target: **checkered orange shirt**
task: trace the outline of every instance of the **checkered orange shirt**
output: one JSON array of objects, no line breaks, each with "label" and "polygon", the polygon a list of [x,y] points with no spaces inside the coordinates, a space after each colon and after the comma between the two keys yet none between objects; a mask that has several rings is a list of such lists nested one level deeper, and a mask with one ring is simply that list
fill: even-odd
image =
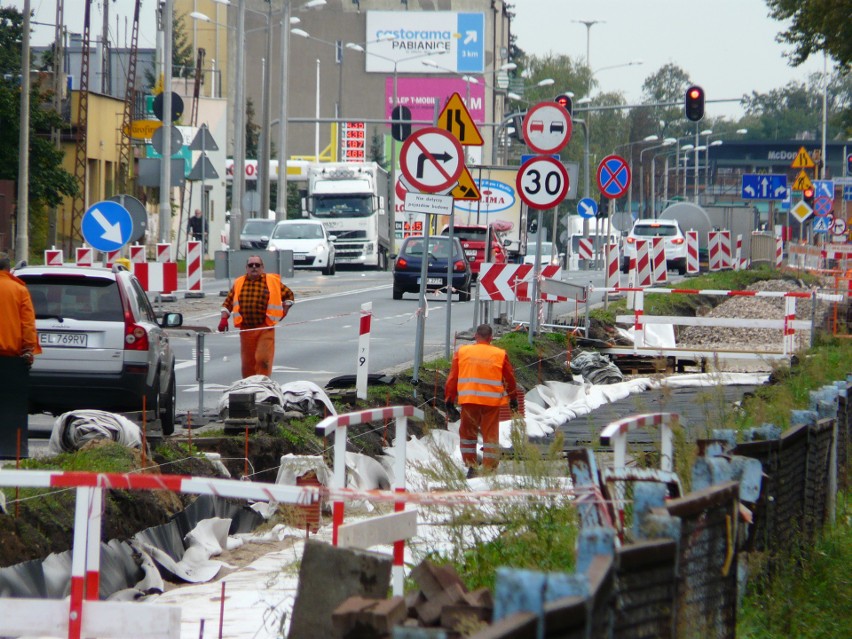
[{"label": "checkered orange shirt", "polygon": [[[243,318],[242,328],[257,328],[265,325],[266,310],[269,298],[269,291],[267,287],[265,277],[255,280],[245,279],[240,293],[240,312]],[[282,302],[294,300],[294,293],[282,281],[281,286]],[[229,312],[233,310],[235,288],[232,288],[225,300],[223,305]]]}]

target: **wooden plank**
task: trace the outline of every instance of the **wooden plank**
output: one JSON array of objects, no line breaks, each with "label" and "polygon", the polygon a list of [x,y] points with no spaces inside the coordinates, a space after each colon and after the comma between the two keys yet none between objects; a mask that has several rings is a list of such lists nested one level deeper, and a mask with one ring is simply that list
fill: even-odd
[{"label": "wooden plank", "polygon": [[348,547],[365,549],[378,545],[388,544],[413,537],[417,534],[417,510],[409,510],[381,516],[362,521],[341,525],[338,530],[338,546],[342,548]]},{"label": "wooden plank", "polygon": [[[642,315],[641,324],[654,324],[709,327],[746,328],[776,329],[781,330],[786,326],[798,330],[811,330],[813,324],[808,320],[793,320],[785,324],[785,319],[720,318],[708,317],[658,316]],[[629,324],[633,325],[636,321],[635,315],[618,315],[615,323]]]}]

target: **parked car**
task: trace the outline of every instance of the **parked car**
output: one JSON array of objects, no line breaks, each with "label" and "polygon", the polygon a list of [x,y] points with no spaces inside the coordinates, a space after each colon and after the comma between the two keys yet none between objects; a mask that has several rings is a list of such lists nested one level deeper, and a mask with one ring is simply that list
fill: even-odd
[{"label": "parked car", "polygon": [[[555,248],[552,242],[543,242],[541,244],[541,265],[556,265],[560,264],[564,255],[563,253],[554,253]],[[536,241],[528,241],[526,252],[523,262],[525,264],[535,264],[536,252]]]},{"label": "parked car", "polygon": [[671,270],[676,269],[681,276],[686,273],[687,248],[684,234],[676,220],[656,219],[642,219],[635,222],[631,230],[625,239],[622,255],[621,271],[626,274],[629,269],[630,260],[636,258],[636,240],[650,240],[657,236],[665,239],[665,249],[667,269]]},{"label": "parked car", "polygon": [[173,434],[175,422],[175,358],[166,329],[180,327],[183,320],[181,313],[166,313],[158,320],[146,293],[136,277],[122,266],[116,264],[112,269],[74,266],[26,267],[14,271],[28,286],[34,306],[38,336],[43,352],[37,356],[30,373],[30,412],[47,412],[57,415],[74,409],[96,409],[119,413],[140,412],[145,398],[147,411],[154,411],[161,421],[163,435]]},{"label": "parked car", "polygon": [[240,249],[266,249],[272,232],[275,227],[276,223],[275,219],[249,219],[244,222],[240,235]]},{"label": "parked car", "polygon": [[[488,227],[483,225],[470,225],[466,226],[456,225],[454,229],[454,237],[460,241],[466,257],[470,263],[473,280],[477,280],[482,262],[489,261],[493,263],[507,263],[507,253],[500,241],[499,235],[491,230],[491,253],[490,260],[487,259],[486,250],[486,244],[488,232]],[[442,230],[442,235],[449,235],[449,226],[445,226]]]},{"label": "parked car", "polygon": [[273,230],[267,247],[269,251],[288,250],[293,252],[293,268],[321,270],[324,275],[333,275],[336,271],[335,247],[333,243],[334,237],[329,235],[321,222],[313,220],[286,220],[277,223]]},{"label": "parked car", "polygon": [[[469,301],[471,296],[472,273],[470,264],[466,258],[460,242],[455,236],[451,245],[447,236],[431,236],[428,240],[427,261],[427,277],[426,288],[430,291],[446,289],[447,283],[448,264],[452,264],[452,286],[458,294],[460,301]],[[420,289],[421,270],[424,253],[425,238],[421,236],[411,236],[404,239],[393,265],[393,299],[400,300],[404,293],[419,293]]]}]

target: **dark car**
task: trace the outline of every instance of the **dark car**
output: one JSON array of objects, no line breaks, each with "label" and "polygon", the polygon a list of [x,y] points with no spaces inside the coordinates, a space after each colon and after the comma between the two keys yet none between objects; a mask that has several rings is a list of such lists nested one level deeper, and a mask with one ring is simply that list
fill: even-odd
[{"label": "dark car", "polygon": [[248,219],[244,224],[240,236],[240,249],[266,249],[273,231],[276,225],[276,220],[260,219]]},{"label": "dark car", "polygon": [[43,353],[37,356],[30,374],[30,412],[47,412],[57,415],[70,410],[94,409],[123,413],[139,413],[144,405],[160,419],[163,435],[171,435],[174,429],[176,392],[175,358],[166,329],[182,326],[181,313],[168,313],[158,319],[146,293],[137,278],[123,267],[115,266],[111,269],[69,266],[25,267],[14,272],[27,284],[33,303],[39,340]]},{"label": "dark car", "polygon": [[[488,233],[488,226],[482,225],[454,225],[454,237],[460,241],[465,255],[471,266],[472,277],[474,281],[478,278],[482,262],[488,261],[492,263],[502,264],[507,262],[507,254],[499,239],[499,235],[492,228],[491,237],[491,254],[489,260],[486,254],[486,245]],[[449,235],[449,226],[442,229],[442,235]]]},{"label": "dark car", "polygon": [[[448,263],[452,265],[452,287],[459,297],[459,301],[469,301],[472,278],[470,265],[457,238],[450,244],[448,236],[431,236],[428,240],[426,289],[430,291],[445,291],[447,286]],[[422,264],[425,240],[424,236],[412,236],[404,239],[393,265],[393,299],[400,300],[404,293],[419,293]]]}]

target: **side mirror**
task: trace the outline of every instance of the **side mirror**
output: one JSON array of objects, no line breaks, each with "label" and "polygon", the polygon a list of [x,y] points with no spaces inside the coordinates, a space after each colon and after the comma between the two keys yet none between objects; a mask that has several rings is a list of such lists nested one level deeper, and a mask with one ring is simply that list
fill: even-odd
[{"label": "side mirror", "polygon": [[328,239],[330,242],[334,242],[338,239],[336,235],[330,235],[329,234]]},{"label": "side mirror", "polygon": [[160,321],[160,326],[164,328],[176,328],[181,326],[183,322],[183,317],[181,313],[173,312],[165,313]]},{"label": "side mirror", "polygon": [[507,248],[511,246],[512,242],[509,238],[503,240],[502,245]]}]

